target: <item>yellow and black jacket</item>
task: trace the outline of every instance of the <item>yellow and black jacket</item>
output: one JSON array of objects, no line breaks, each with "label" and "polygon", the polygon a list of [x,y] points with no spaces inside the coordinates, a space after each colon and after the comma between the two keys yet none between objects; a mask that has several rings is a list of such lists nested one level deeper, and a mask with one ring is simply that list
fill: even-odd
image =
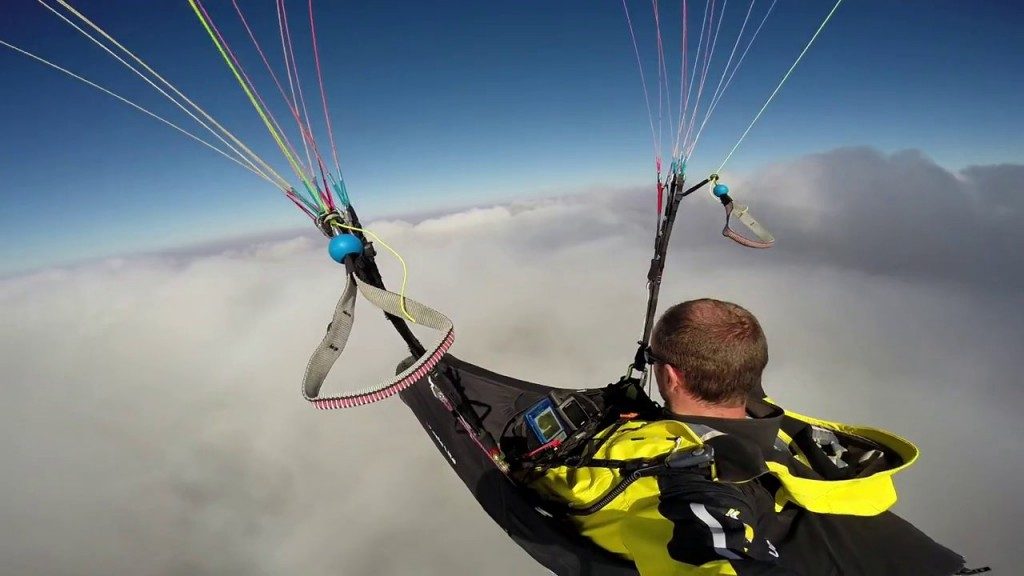
[{"label": "yellow and black jacket", "polygon": [[714,450],[714,465],[709,471],[668,471],[636,480],[603,507],[590,514],[573,516],[580,532],[601,547],[634,562],[643,576],[786,575],[949,576],[963,567],[963,558],[938,544],[888,510],[897,500],[892,476],[911,465],[919,455],[917,449],[907,441],[885,431],[830,422],[785,411],[766,400],[750,400],[747,419],[682,417],[666,414],[662,420],[621,422],[599,433],[594,441],[598,446],[581,465],[550,468],[530,485],[545,498],[582,509],[604,497],[623,478],[622,463],[657,461],[677,451],[709,446]]}]

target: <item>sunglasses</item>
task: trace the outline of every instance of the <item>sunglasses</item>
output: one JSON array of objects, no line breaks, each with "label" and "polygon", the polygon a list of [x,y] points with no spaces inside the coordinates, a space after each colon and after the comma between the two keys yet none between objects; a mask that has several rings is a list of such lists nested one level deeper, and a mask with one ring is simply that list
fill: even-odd
[{"label": "sunglasses", "polygon": [[647,346],[644,350],[644,357],[645,361],[648,365],[661,364],[671,365],[672,364],[663,359],[654,353],[651,347]]}]

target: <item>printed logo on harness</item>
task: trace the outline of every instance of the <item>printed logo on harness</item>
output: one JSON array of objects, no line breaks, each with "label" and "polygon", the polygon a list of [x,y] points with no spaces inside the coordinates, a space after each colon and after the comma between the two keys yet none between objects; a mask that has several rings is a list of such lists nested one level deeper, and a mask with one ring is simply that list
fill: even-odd
[{"label": "printed logo on harness", "polygon": [[444,452],[453,465],[457,465],[457,461],[444,443],[436,432],[429,425],[425,425],[429,431],[434,438],[437,444]]}]

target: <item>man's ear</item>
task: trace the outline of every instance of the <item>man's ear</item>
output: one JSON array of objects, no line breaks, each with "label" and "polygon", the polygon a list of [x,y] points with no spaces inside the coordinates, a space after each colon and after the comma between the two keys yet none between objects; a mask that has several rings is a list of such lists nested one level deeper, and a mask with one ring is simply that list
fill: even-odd
[{"label": "man's ear", "polygon": [[671,365],[659,363],[654,366],[658,380],[662,383],[662,388],[666,391],[673,392],[680,384],[678,375],[676,374],[676,370]]},{"label": "man's ear", "polygon": [[686,380],[685,373],[679,368],[673,365],[666,364],[661,366],[665,372],[664,376],[669,387],[674,390],[679,389],[683,391],[687,391],[686,386]]}]

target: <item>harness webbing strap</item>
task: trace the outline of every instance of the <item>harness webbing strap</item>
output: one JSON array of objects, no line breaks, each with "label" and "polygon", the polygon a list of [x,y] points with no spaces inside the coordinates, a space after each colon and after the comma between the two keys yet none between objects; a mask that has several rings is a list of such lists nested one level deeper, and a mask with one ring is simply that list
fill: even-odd
[{"label": "harness webbing strap", "polygon": [[425,352],[396,376],[379,384],[355,392],[329,397],[319,397],[319,393],[325,379],[345,348],[352,329],[357,292],[373,305],[387,314],[398,317],[404,316],[401,307],[403,297],[396,293],[367,284],[350,272],[344,292],[337,304],[332,321],[324,338],[309,360],[303,381],[303,396],[320,409],[348,408],[376,402],[394,395],[426,376],[438,363],[454,342],[454,327],[452,321],[443,314],[425,305],[404,297],[405,308],[417,324],[439,331],[439,337],[425,348]]},{"label": "harness webbing strap", "polygon": [[677,212],[682,199],[709,183],[712,179],[708,178],[682,192],[684,181],[681,175],[673,175],[669,188],[669,198],[666,204],[664,217],[661,222],[661,227],[656,231],[655,242],[655,254],[651,261],[648,277],[648,300],[643,333],[632,366],[633,370],[644,373],[646,366],[644,351],[650,339],[654,324],[663,272],[665,267],[668,247]]},{"label": "harness webbing strap", "polygon": [[[726,196],[723,200],[726,216],[726,223],[722,233],[725,236],[744,246],[752,248],[770,248],[774,243],[774,238],[749,212],[749,207],[745,205],[738,205]],[[734,216],[757,236],[758,240],[751,239],[733,230],[730,226],[730,220]]]}]

